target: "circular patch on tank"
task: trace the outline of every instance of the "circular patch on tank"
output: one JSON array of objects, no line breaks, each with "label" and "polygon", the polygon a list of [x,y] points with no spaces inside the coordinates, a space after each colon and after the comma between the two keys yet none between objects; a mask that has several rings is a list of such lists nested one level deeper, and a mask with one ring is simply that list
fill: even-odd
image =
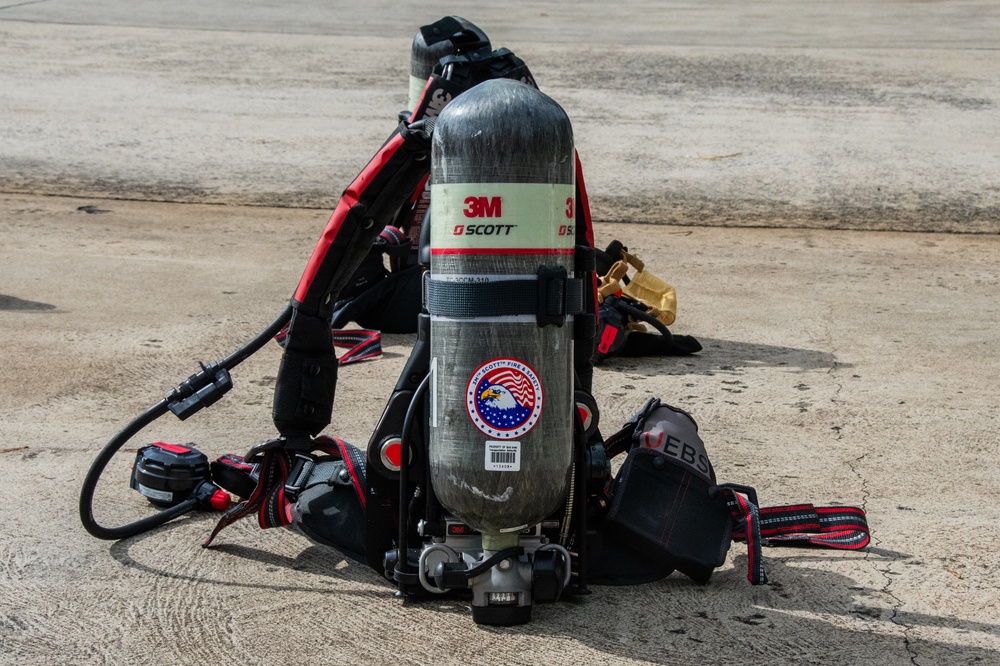
[{"label": "circular patch on tank", "polygon": [[543,393],[540,381],[534,370],[524,362],[511,358],[496,358],[480,365],[470,378],[467,387],[467,407],[470,418],[480,431],[496,439],[515,439],[530,431],[537,422],[542,410]]}]

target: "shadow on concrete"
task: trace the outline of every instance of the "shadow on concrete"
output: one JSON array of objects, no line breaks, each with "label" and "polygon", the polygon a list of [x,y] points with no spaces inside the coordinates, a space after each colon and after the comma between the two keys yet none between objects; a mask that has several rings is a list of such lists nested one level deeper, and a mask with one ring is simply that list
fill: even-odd
[{"label": "shadow on concrete", "polygon": [[[371,568],[346,557],[335,549],[311,543],[293,558],[243,545],[222,542],[225,537],[224,532],[209,550],[214,551],[221,557],[232,556],[259,563],[264,568],[278,568],[289,569],[346,581],[365,583],[379,583],[382,579]],[[153,575],[202,583],[280,591],[326,591],[365,596],[377,595],[378,589],[372,593],[331,589],[321,590],[311,587],[266,584],[239,580],[235,575],[231,578],[214,578],[199,574],[178,573],[172,569],[170,557],[153,557],[147,562],[137,560],[132,554],[133,547],[147,539],[163,538],[164,533],[193,522],[203,523],[206,529],[201,537],[207,537],[215,523],[216,515],[201,514],[187,516],[148,532],[112,543],[109,549],[111,556],[122,565]]]},{"label": "shadow on concrete", "polygon": [[[659,664],[689,663],[695,654],[708,663],[744,663],[751,654],[755,663],[871,663],[878,656],[880,663],[996,663],[1000,653],[989,649],[911,636],[917,627],[996,636],[999,625],[948,616],[904,611],[891,589],[891,576],[882,571],[886,584],[882,588],[862,587],[855,580],[833,572],[801,566],[798,557],[767,559],[766,566],[772,582],[761,588],[751,588],[745,580],[746,556],[739,556],[733,569],[718,571],[712,581],[703,587],[676,573],[658,582],[629,588],[594,587],[594,595],[577,604],[538,608],[532,623],[516,629],[529,634],[567,637],[608,654],[610,661],[630,659]],[[489,631],[503,632],[508,630],[485,628]]]},{"label": "shadow on concrete", "polygon": [[[905,611],[894,594],[887,565],[907,557],[904,553],[874,548],[857,558],[858,567],[874,568],[886,582],[882,587],[864,587],[848,576],[807,566],[809,561],[844,558],[839,554],[794,550],[777,555],[769,548],[766,566],[771,583],[753,588],[745,581],[746,555],[738,555],[732,568],[719,570],[708,584],[703,587],[676,573],[655,583],[622,587],[593,586],[591,595],[569,597],[553,605],[535,605],[530,623],[513,627],[479,627],[482,631],[503,634],[549,636],[582,644],[608,655],[610,661],[632,659],[657,664],[676,664],[700,655],[712,663],[741,663],[751,654],[760,663],[865,663],[877,655],[891,657],[886,663],[995,663],[1000,654],[989,649],[911,636],[916,627],[997,635],[1000,626],[951,616]],[[290,569],[324,577],[329,584],[336,580],[378,585],[369,590],[266,584],[221,576],[217,578],[171,571],[171,559],[153,555],[150,562],[138,562],[131,553],[134,545],[194,519],[210,529],[214,516],[193,516],[148,533],[111,544],[110,553],[121,564],[152,575],[227,586],[290,592],[317,592],[362,597],[393,596],[394,586],[368,567],[345,558],[336,549],[310,544],[293,558],[242,545],[222,543],[212,548],[221,556],[231,556],[259,563],[262,567]],[[472,615],[468,593],[429,598],[410,598],[400,603],[430,610],[466,623]]]},{"label": "shadow on concrete", "polygon": [[786,368],[791,372],[804,372],[821,369],[850,368],[850,364],[838,362],[834,354],[823,351],[720,339],[697,337],[703,347],[702,351],[693,355],[627,358],[611,357],[597,366],[598,370],[635,372],[645,376],[688,374],[710,375],[740,372],[747,368],[766,367]]},{"label": "shadow on concrete", "polygon": [[8,295],[0,294],[0,311],[47,311],[54,310],[57,306],[50,304],[27,300]]}]

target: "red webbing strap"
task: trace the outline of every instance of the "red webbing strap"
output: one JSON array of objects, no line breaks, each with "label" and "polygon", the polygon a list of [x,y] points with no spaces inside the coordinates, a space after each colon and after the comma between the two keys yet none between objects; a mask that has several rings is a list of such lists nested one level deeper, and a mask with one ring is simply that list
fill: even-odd
[{"label": "red webbing strap", "polygon": [[[742,494],[730,488],[720,486],[731,513],[736,520],[738,525],[745,527],[738,538],[734,529],[733,539],[746,541],[748,550],[748,567],[747,580],[754,585],[762,585],[767,583],[768,579],[763,566],[763,556],[761,551],[762,537],[762,528],[760,518],[760,511],[755,503]],[[750,526],[748,531],[745,526]]]},{"label": "red webbing strap", "polygon": [[288,525],[291,523],[290,502],[286,494],[286,487],[290,471],[292,467],[291,459],[286,455],[284,456],[275,456],[274,459],[280,467],[279,472],[275,477],[276,481],[266,496],[258,512],[258,524],[263,529]]},{"label": "red webbing strap", "polygon": [[[366,508],[366,454],[357,447],[349,444],[342,439],[328,436],[319,436],[317,442],[323,440],[333,445],[343,461],[350,475],[362,509]],[[331,450],[327,452],[333,453],[335,451]]]},{"label": "red webbing strap", "polygon": [[[760,532],[770,545],[799,545],[832,548],[846,550],[859,550],[870,544],[870,531],[864,511],[860,508],[847,506],[815,507],[812,503],[761,508],[760,513]],[[743,539],[743,532],[734,532],[733,539]]]},{"label": "red webbing strap", "polygon": [[632,437],[637,424],[631,421],[625,425],[625,427],[605,439],[604,444],[606,454],[609,460],[613,459],[617,456],[628,451],[631,447],[632,443]]},{"label": "red webbing strap", "polygon": [[419,249],[420,230],[430,204],[429,172],[421,180],[409,201],[409,209],[404,213],[409,222],[405,226],[411,247],[415,249]]},{"label": "red webbing strap", "polygon": [[293,298],[306,312],[312,314],[335,302],[343,282],[352,274],[369,250],[372,242],[412,195],[429,171],[430,136],[433,119],[448,102],[469,86],[446,80],[436,72],[430,76],[420,99],[407,121],[401,123],[359,174],[343,192],[307,264]]},{"label": "red webbing strap", "polygon": [[[296,303],[305,304],[310,296],[318,303],[320,296],[319,291],[327,288],[326,284],[320,284],[317,290],[313,290],[313,282],[323,266],[331,275],[335,267],[328,265],[332,261],[338,265],[345,262],[344,255],[351,238],[337,238],[352,208],[362,203],[362,199],[377,198],[381,192],[372,192],[372,185],[382,187],[391,179],[395,169],[404,166],[406,162],[399,159],[405,152],[403,135],[397,133],[392,135],[349,186],[345,189],[332,214],[308,262],[294,296]],[[358,252],[345,260],[359,263],[364,254]],[[410,193],[393,193],[389,195],[405,197]],[[356,234],[356,229],[348,229],[346,236]],[[364,244],[364,251],[368,249],[369,242]],[[379,229],[372,236],[377,237]]]},{"label": "red webbing strap", "polygon": [[640,421],[644,421],[650,413],[660,406],[661,402],[658,398],[651,398],[644,404],[642,408],[627,421],[619,431],[605,438],[604,445],[605,451],[609,460],[613,460],[617,456],[630,450],[633,444],[633,436]]},{"label": "red webbing strap", "polygon": [[288,511],[289,507],[284,495],[284,490],[291,464],[291,456],[283,447],[273,447],[263,452],[260,464],[259,477],[257,485],[250,497],[234,506],[223,515],[212,532],[201,546],[208,547],[222,530],[237,521],[256,512],[261,527],[265,528],[289,524],[291,520]]},{"label": "red webbing strap", "polygon": [[[575,151],[576,211],[577,235],[576,241],[578,245],[585,245],[591,248],[595,248],[595,239],[593,225],[582,165],[578,151]],[[592,275],[593,305],[595,316],[599,316],[598,276],[596,270]]]},{"label": "red webbing strap", "polygon": [[370,329],[333,329],[333,346],[348,350],[337,359],[340,366],[377,357],[382,354],[381,341],[381,335],[379,331]]},{"label": "red webbing strap", "polygon": [[860,550],[870,543],[870,532],[864,512],[861,508],[847,506],[817,507],[811,504],[802,504],[757,508],[752,501],[724,486],[720,486],[727,500],[727,505],[736,521],[732,536],[733,541],[746,541],[749,553],[749,567],[748,578],[753,585],[767,583],[762,567],[761,545],[788,545],[822,547],[846,550]]},{"label": "red webbing strap", "polygon": [[[371,329],[332,329],[333,347],[348,350],[337,359],[340,366],[377,357],[382,354],[381,341],[381,332]],[[274,339],[284,348],[288,335],[288,324],[276,334]]]},{"label": "red webbing strap", "polygon": [[[309,469],[299,469],[295,479],[288,479],[298,458],[305,458],[306,465],[311,465],[312,456],[308,454],[291,455],[285,447],[277,445],[284,440],[273,440],[263,446],[272,445],[261,454],[257,486],[248,499],[234,506],[221,517],[213,531],[202,545],[207,548],[222,530],[237,521],[254,513],[258,515],[258,523],[262,529],[285,526],[292,523],[291,505],[296,499],[300,480],[308,479]],[[365,454],[359,449],[338,438],[322,434],[311,441],[311,450],[343,458],[362,506],[365,507]],[[289,481],[297,485],[289,491]]]}]

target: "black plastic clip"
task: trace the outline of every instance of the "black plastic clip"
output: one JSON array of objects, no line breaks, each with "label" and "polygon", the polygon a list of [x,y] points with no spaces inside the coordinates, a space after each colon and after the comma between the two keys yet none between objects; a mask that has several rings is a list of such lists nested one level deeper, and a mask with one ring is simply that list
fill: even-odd
[{"label": "black plastic clip", "polygon": [[181,420],[185,420],[196,412],[217,402],[233,385],[229,371],[218,363],[214,362],[206,366],[200,363],[201,371],[192,375],[166,395],[169,410]]},{"label": "black plastic clip", "polygon": [[285,491],[292,499],[296,498],[316,466],[315,458],[312,454],[296,450],[285,486]]},{"label": "black plastic clip", "polygon": [[560,327],[565,323],[567,308],[567,271],[565,267],[559,266],[554,267],[540,266],[537,273],[537,295],[536,320],[539,327],[543,327],[551,324]]},{"label": "black plastic clip", "polygon": [[259,458],[267,451],[285,445],[286,441],[285,437],[278,437],[261,443],[254,446],[250,449],[244,457],[244,463],[251,464],[258,462]]},{"label": "black plastic clip", "polygon": [[731,491],[745,495],[753,505],[759,508],[760,506],[756,491],[753,487],[737,484],[730,483],[720,484],[721,489],[727,489]]}]

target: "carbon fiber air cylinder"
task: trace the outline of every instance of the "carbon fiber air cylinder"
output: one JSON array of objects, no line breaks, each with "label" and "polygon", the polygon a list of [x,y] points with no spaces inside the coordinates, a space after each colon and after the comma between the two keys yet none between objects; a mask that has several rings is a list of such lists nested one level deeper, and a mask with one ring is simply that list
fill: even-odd
[{"label": "carbon fiber air cylinder", "polygon": [[[486,34],[474,24],[461,17],[450,16],[422,28],[414,35],[411,50],[408,111],[415,111],[430,76],[443,57],[454,54],[461,49],[490,49],[490,41]],[[420,232],[430,201],[429,178],[425,178],[412,197],[402,225],[405,229],[413,247],[418,248],[420,244]],[[432,99],[435,108],[443,107],[449,100],[445,97]]]},{"label": "carbon fiber air cylinder", "polygon": [[[445,36],[450,31],[461,30],[467,40],[480,42],[484,47],[489,47],[490,41],[484,32],[474,24],[461,17],[451,16],[432,24],[417,32],[413,39],[411,50],[408,109],[413,110],[420,98],[428,78],[442,57],[456,53],[456,45],[452,39]],[[430,45],[424,34],[425,29],[429,31]],[[433,34],[436,29],[439,34]],[[433,41],[440,37],[440,41]]]},{"label": "carbon fiber air cylinder", "polygon": [[520,532],[552,514],[565,499],[572,458],[573,396],[571,316],[543,326],[535,307],[546,275],[557,273],[572,276],[574,261],[574,153],[571,124],[562,107],[530,85],[502,79],[483,82],[454,99],[439,116],[432,144],[431,187],[431,268],[427,294],[431,323],[432,374],[430,414],[429,461],[432,486],[443,507],[483,535],[483,548],[489,552],[517,544]]}]

